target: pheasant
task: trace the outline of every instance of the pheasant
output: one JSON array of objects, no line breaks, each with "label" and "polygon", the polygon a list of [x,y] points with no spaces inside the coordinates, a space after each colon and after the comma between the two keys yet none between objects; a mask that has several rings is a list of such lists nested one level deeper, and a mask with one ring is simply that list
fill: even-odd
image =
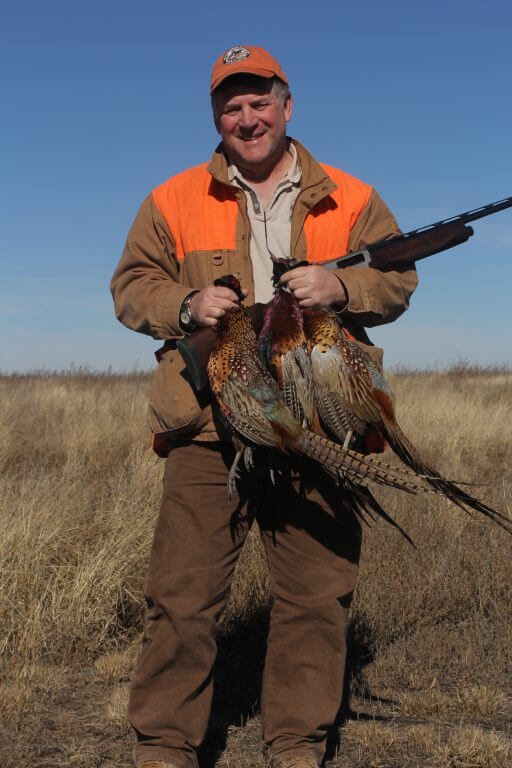
[{"label": "pheasant", "polygon": [[353,433],[361,437],[373,432],[385,439],[393,451],[410,469],[422,476],[433,489],[467,511],[472,510],[482,513],[503,527],[506,518],[447,479],[424,459],[400,428],[395,417],[392,391],[381,370],[366,351],[354,340],[350,338],[332,310],[325,308],[315,308],[303,310],[303,328],[307,338],[312,370],[315,403],[322,422],[339,441],[347,447]]},{"label": "pheasant", "polygon": [[282,272],[279,262],[274,262],[274,296],[265,313],[263,325],[258,338],[259,358],[277,383],[282,397],[297,422],[308,429],[312,427],[315,411],[311,365],[306,338],[304,334],[302,311],[293,294],[287,289],[279,284],[279,277]]},{"label": "pheasant", "polygon": [[[238,464],[248,446],[263,446],[283,452],[303,455],[315,460],[325,469],[335,474],[341,473],[350,482],[368,480],[414,493],[430,491],[419,484],[416,475],[404,469],[387,464],[372,457],[366,457],[352,450],[345,450],[328,439],[305,428],[298,423],[282,398],[278,386],[259,358],[257,340],[249,317],[244,307],[229,310],[219,319],[216,343],[208,362],[208,373],[211,391],[218,406],[220,417],[232,436],[236,449],[236,455],[228,477],[228,493],[233,492]],[[232,276],[227,276],[214,282],[231,288],[243,300],[239,282]]]}]

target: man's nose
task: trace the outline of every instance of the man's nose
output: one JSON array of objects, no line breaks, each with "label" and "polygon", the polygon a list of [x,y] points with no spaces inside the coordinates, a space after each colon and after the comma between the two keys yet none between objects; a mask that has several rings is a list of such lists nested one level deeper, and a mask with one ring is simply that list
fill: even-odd
[{"label": "man's nose", "polygon": [[257,126],[258,118],[256,113],[251,107],[247,106],[241,110],[239,125],[241,130],[246,131],[251,131]]}]

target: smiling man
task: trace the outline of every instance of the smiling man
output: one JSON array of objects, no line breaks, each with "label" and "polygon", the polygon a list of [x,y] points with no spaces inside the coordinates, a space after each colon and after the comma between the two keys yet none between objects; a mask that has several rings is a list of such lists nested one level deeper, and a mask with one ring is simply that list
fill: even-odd
[{"label": "smiling man", "polygon": [[[233,448],[213,416],[208,396],[192,390],[174,341],[198,327],[214,326],[225,312],[236,305],[236,294],[212,283],[225,273],[236,273],[245,289],[247,304],[272,298],[272,259],[308,260],[310,266],[290,270],[283,278],[302,306],[332,305],[357,339],[368,345],[365,327],[390,322],[402,314],[417,283],[414,270],[380,272],[372,269],[324,270],[321,263],[400,232],[395,219],[373,188],[338,169],[317,162],[300,143],[285,134],[293,110],[288,81],[277,60],[262,48],[234,46],[224,53],[214,64],[210,83],[214,123],[222,139],[210,162],[174,176],[151,192],[139,210],[111,284],[118,318],[130,328],[167,341],[150,393],[149,420],[158,454],[166,457],[162,505],[154,536],[146,588],[147,616],[142,651],[132,684],[128,715],[137,735],[135,762],[145,768],[197,768],[197,750],[205,736],[210,713],[218,620],[226,603],[236,562],[253,516],[257,518],[269,566],[273,601],[261,700],[265,757],[272,768],[317,768],[323,759],[328,729],[334,724],[341,701],[346,651],[346,619],[357,576],[361,531],[339,488],[322,475],[311,475],[308,494],[301,493],[297,479],[283,475],[274,486],[265,471],[244,472],[239,484],[240,499],[230,501],[226,495],[227,471],[233,459]],[[232,536],[234,518],[247,506],[249,512]],[[379,359],[379,351],[369,345],[370,353]]]}]

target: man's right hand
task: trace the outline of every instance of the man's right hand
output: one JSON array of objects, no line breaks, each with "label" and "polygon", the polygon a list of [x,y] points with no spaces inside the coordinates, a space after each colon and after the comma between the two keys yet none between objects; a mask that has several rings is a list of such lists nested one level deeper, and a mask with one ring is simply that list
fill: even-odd
[{"label": "man's right hand", "polygon": [[[212,327],[216,326],[219,318],[223,316],[228,309],[235,308],[239,306],[237,295],[231,290],[224,287],[211,285],[195,293],[190,303],[190,310],[193,320],[197,326],[203,327],[208,326]],[[246,295],[249,291],[243,291]]]}]

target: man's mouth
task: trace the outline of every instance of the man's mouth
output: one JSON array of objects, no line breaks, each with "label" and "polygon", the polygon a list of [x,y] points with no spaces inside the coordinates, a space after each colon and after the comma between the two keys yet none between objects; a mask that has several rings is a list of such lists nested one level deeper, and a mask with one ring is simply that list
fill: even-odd
[{"label": "man's mouth", "polygon": [[247,137],[240,137],[241,140],[246,143],[254,143],[260,139],[265,134],[258,134],[258,135]]}]

